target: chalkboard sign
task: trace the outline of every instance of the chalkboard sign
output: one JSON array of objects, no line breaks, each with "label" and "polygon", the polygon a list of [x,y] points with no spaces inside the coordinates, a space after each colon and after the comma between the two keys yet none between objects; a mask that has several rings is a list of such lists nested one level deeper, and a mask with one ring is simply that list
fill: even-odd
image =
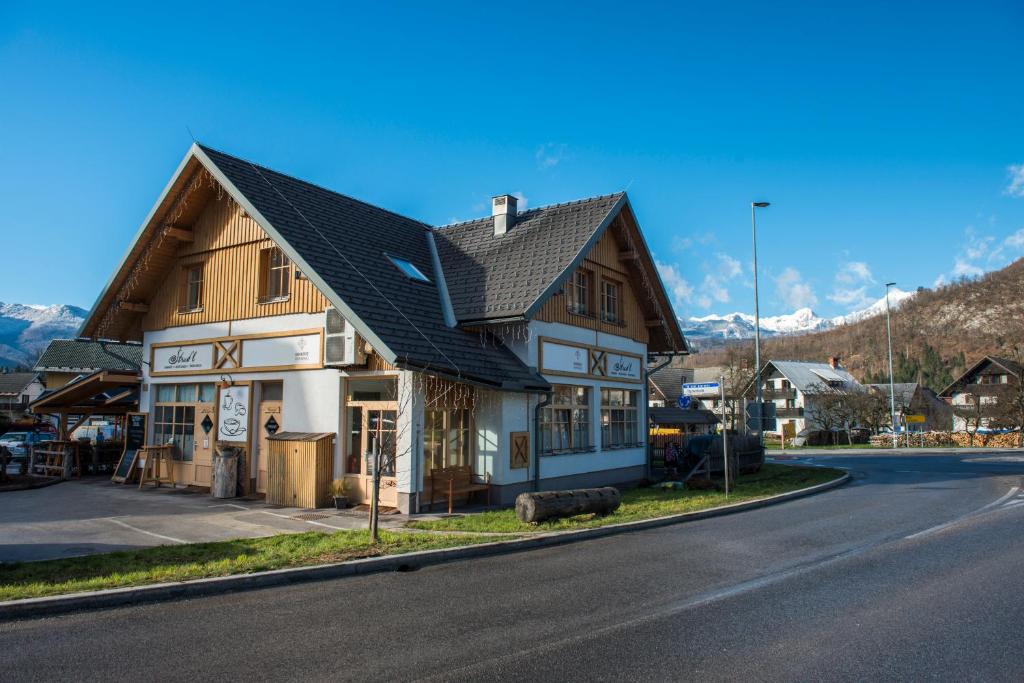
[{"label": "chalkboard sign", "polygon": [[136,462],[138,451],[145,443],[147,427],[147,413],[129,413],[126,415],[125,444],[124,451],[112,477],[112,481],[119,483],[124,483],[129,480]]}]

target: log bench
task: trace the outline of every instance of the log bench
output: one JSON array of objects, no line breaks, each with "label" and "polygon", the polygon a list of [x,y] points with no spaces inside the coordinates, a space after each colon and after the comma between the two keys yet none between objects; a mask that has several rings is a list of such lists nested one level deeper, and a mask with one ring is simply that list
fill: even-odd
[{"label": "log bench", "polygon": [[453,513],[453,498],[463,495],[469,496],[478,491],[487,491],[487,507],[490,508],[490,483],[481,483],[475,482],[472,468],[466,465],[432,469],[430,473],[430,481],[431,485],[429,509],[432,511],[437,496],[448,499],[448,514]]}]

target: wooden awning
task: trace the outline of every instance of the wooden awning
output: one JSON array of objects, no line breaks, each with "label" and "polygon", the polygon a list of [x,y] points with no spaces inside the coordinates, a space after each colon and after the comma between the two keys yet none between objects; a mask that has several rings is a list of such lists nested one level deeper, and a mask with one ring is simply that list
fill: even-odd
[{"label": "wooden awning", "polygon": [[29,405],[29,411],[36,414],[81,415],[118,415],[137,411],[139,390],[141,378],[137,373],[118,371],[100,370],[70,383],[59,389],[42,395]]}]

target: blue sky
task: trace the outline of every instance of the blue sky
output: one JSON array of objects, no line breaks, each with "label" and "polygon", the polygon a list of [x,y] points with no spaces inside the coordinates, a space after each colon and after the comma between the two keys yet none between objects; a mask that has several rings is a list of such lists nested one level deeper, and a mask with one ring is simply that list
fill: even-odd
[{"label": "blue sky", "polygon": [[807,304],[823,315],[838,315],[883,295],[886,279],[906,290],[999,267],[1024,254],[1024,78],[1021,67],[1024,4],[1009,2],[850,3],[828,10],[823,3],[581,3],[574,6],[523,2],[490,9],[483,3],[367,3],[345,9],[260,3],[164,6],[158,11],[87,3],[0,7],[0,127],[3,258],[0,302],[91,304],[192,139],[187,129],[205,143],[413,217],[439,224],[485,214],[490,195],[514,191],[533,207],[626,188],[681,316],[752,309],[749,201],[762,198],[773,202],[759,217],[762,313],[780,315]]}]

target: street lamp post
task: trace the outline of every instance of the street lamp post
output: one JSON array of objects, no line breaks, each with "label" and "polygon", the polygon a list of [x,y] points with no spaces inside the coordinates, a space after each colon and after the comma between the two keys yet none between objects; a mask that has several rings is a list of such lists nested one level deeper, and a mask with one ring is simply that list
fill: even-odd
[{"label": "street lamp post", "polygon": [[890,385],[890,400],[891,422],[893,445],[893,449],[898,446],[896,427],[895,397],[894,390],[893,363],[890,308],[889,299],[889,289],[897,283],[888,281],[885,285],[886,289],[885,301],[886,303],[886,324],[888,344],[888,358]]},{"label": "street lamp post", "polygon": [[[755,400],[758,406],[758,411],[763,410],[762,401],[760,343],[759,308],[758,280],[757,251],[756,218],[755,212],[757,208],[765,208],[769,206],[769,202],[751,202],[752,239],[753,249],[753,274],[755,301]],[[763,417],[759,411],[760,420],[758,432],[759,440],[763,444]]]}]

